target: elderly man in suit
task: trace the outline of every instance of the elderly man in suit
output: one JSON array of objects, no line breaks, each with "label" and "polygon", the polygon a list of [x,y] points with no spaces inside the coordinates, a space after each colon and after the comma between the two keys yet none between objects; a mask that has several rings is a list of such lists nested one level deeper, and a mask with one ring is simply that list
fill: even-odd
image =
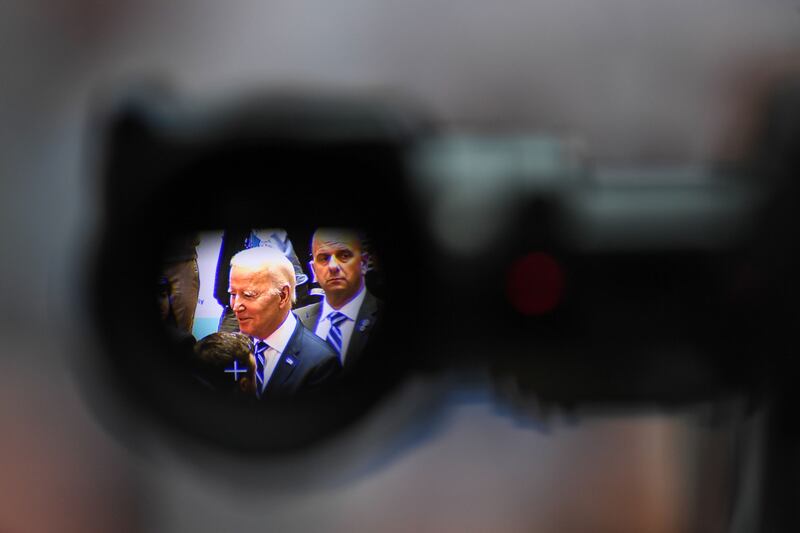
[{"label": "elderly man in suit", "polygon": [[290,311],[295,297],[295,273],[291,262],[279,251],[265,247],[245,249],[232,257],[231,262],[229,289],[231,307],[239,324],[239,330],[254,340],[256,395],[260,398],[267,396],[287,396],[319,385],[337,373],[340,367],[339,359],[331,347],[303,326]]},{"label": "elderly man in suit", "polygon": [[295,310],[303,324],[329,343],[339,355],[340,361],[345,368],[352,367],[364,350],[367,340],[377,321],[383,304],[366,289],[365,280],[368,258],[363,249],[362,240],[356,232],[337,229],[319,229],[313,234],[311,249],[313,272],[325,294],[323,301]]}]

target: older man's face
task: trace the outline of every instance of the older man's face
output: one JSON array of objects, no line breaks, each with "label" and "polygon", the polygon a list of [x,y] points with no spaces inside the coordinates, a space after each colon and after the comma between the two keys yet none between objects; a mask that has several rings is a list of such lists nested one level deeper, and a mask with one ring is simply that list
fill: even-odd
[{"label": "older man's face", "polygon": [[266,338],[276,330],[286,317],[288,296],[284,298],[281,294],[276,294],[272,290],[271,280],[266,272],[255,270],[240,266],[231,266],[229,291],[230,297],[230,305],[239,323],[239,328],[242,333],[262,339]]},{"label": "older man's face", "polygon": [[324,290],[329,303],[335,308],[340,307],[350,301],[358,292],[363,285],[364,275],[366,268],[366,259],[362,254],[360,242],[357,236],[347,234],[325,233],[320,233],[315,236],[312,246],[313,268],[317,279],[320,285]]}]

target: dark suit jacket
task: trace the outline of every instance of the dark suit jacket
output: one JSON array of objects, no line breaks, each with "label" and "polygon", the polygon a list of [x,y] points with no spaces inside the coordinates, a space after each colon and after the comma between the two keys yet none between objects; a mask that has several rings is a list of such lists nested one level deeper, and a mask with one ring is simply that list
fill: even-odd
[{"label": "dark suit jacket", "polygon": [[274,396],[289,396],[320,385],[336,375],[341,368],[337,354],[326,342],[318,338],[314,333],[303,326],[302,322],[298,320],[295,330],[280,358],[266,387],[264,397]]},{"label": "dark suit jacket", "polygon": [[[364,351],[367,341],[379,318],[383,303],[367,291],[356,319],[352,336],[345,357],[345,368],[351,367]],[[294,311],[301,322],[313,333],[316,329],[322,310],[322,301]]]}]

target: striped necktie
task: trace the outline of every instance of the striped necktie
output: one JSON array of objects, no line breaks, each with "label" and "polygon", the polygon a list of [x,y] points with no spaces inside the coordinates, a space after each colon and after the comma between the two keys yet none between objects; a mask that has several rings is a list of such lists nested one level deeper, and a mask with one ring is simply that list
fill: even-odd
[{"label": "striped necktie", "polygon": [[259,399],[264,391],[266,383],[264,379],[264,374],[266,363],[266,351],[269,347],[265,341],[258,341],[255,346],[256,374],[256,395]]},{"label": "striped necktie", "polygon": [[332,311],[327,317],[331,324],[326,340],[334,349],[339,356],[340,361],[342,361],[342,345],[343,341],[342,334],[340,327],[348,318],[345,314],[337,311]]}]

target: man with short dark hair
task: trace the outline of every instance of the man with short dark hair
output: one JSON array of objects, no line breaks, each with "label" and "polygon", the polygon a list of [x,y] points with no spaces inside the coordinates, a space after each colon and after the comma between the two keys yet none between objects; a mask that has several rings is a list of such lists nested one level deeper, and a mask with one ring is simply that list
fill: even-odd
[{"label": "man with short dark hair", "polygon": [[352,367],[365,348],[367,340],[379,317],[383,303],[367,291],[365,284],[368,260],[361,237],[354,231],[342,229],[318,229],[313,235],[311,248],[312,266],[316,278],[325,293],[323,301],[294,311],[303,324],[329,343],[339,355],[340,361],[345,368]]},{"label": "man with short dark hair", "polygon": [[255,396],[255,375],[256,367],[253,352],[253,344],[250,338],[240,333],[216,332],[205,337],[194,345],[194,377],[203,385],[213,390],[221,392],[239,392]]},{"label": "man with short dark hair", "polygon": [[334,375],[340,368],[338,357],[330,347],[305,328],[290,311],[295,298],[295,274],[292,264],[280,251],[267,247],[257,247],[241,251],[232,258],[229,284],[230,304],[239,324],[239,330],[253,339],[256,364],[256,396],[285,396],[320,385]]}]

